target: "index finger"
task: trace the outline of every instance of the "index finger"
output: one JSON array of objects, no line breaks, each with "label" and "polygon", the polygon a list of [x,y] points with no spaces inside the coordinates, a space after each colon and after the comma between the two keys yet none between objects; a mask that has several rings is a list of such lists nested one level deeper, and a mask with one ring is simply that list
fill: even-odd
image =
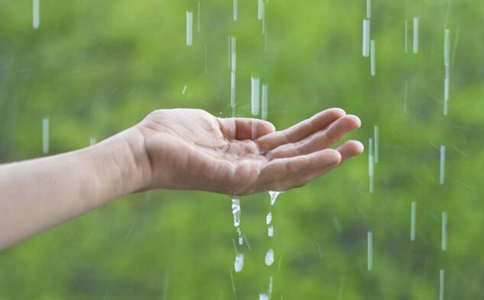
[{"label": "index finger", "polygon": [[263,136],[257,140],[260,148],[264,151],[268,151],[284,144],[297,142],[315,133],[316,132],[324,129],[330,125],[335,121],[346,115],[345,111],[339,108],[332,108],[321,112],[308,119],[301,122],[285,130],[272,133]]},{"label": "index finger", "polygon": [[229,119],[217,118],[221,131],[227,138],[239,140],[256,139],[263,136],[275,132],[275,126],[269,122],[261,120],[256,119],[244,118],[227,118]]},{"label": "index finger", "polygon": [[310,181],[311,177],[303,176],[306,174],[318,174],[319,177],[326,172],[337,166],[341,163],[342,157],[339,151],[332,149],[326,149],[314,153],[288,158],[275,159],[268,163],[262,170],[259,180],[260,186],[268,190],[281,191],[287,190],[299,185],[301,179],[304,181]]}]

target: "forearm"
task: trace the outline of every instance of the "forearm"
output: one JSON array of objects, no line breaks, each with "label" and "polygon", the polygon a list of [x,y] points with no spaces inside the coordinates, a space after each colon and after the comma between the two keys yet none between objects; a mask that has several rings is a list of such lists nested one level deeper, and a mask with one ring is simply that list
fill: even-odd
[{"label": "forearm", "polygon": [[[123,133],[102,143],[86,149],[55,156],[0,166],[0,233],[0,248],[6,247],[22,239],[83,214],[112,200],[123,195],[131,193],[143,188],[144,176],[144,161],[140,155],[143,144],[142,138],[130,133]],[[122,135],[130,136],[129,140]]]}]

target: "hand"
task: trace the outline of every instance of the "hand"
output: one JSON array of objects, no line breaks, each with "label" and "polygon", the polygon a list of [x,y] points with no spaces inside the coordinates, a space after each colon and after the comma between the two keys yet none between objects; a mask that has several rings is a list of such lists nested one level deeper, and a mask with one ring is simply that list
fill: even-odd
[{"label": "hand", "polygon": [[350,141],[335,149],[329,148],[351,131],[360,127],[361,123],[357,116],[346,115],[343,110],[334,108],[326,110],[286,130],[276,131],[272,124],[262,120],[238,118],[226,119],[217,118],[204,111],[188,109],[158,110],[152,113],[136,127],[143,136],[145,152],[141,157],[146,157],[148,162],[140,164],[150,167],[145,189],[162,188],[169,189],[202,190],[228,194],[241,195],[264,191],[284,191],[296,187],[300,187],[332,170],[348,159],[363,152],[363,145],[356,141]]}]

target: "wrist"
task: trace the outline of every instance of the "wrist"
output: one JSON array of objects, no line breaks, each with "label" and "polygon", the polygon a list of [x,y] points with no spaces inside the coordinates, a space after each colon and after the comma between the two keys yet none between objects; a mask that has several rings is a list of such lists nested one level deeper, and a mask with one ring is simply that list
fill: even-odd
[{"label": "wrist", "polygon": [[144,137],[135,126],[114,136],[86,150],[94,152],[93,157],[100,183],[111,189],[115,193],[114,197],[118,197],[146,189],[150,186],[151,180],[151,168],[148,157],[145,150]]}]

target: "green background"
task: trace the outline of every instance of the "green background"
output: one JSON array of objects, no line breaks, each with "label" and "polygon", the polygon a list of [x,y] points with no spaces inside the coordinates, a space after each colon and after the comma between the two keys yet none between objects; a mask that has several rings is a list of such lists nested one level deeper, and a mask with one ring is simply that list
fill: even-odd
[{"label": "green background", "polygon": [[[156,191],[126,197],[82,217],[0,252],[0,299],[255,299],[268,288],[269,276],[274,276],[274,299],[438,299],[439,269],[445,269],[445,299],[482,299],[484,295],[483,211],[484,122],[483,3],[473,0],[436,0],[372,1],[372,36],[376,41],[377,77],[370,77],[370,60],[361,56],[362,21],[366,13],[366,0],[276,1],[267,2],[267,52],[257,15],[257,0],[239,1],[239,21],[232,22],[232,0],[201,0],[201,32],[195,31],[193,48],[185,45],[185,12],[193,9],[197,25],[197,1],[181,0],[70,0],[41,0],[41,27],[37,30],[32,29],[32,1],[0,0],[0,162],[4,163],[42,156],[42,118],[50,117],[51,155],[88,146],[91,136],[101,140],[136,123],[153,109],[183,107],[202,108],[218,116],[230,116],[230,71],[228,67],[228,36],[237,36],[237,116],[250,116],[250,77],[255,74],[269,84],[269,120],[281,130],[328,107],[341,107],[363,119],[363,128],[350,136],[367,144],[375,125],[380,126],[380,161],[376,168],[375,194],[368,193],[368,160],[366,154],[347,163],[344,167],[300,189],[281,194],[274,208],[275,237],[269,241],[264,218],[270,206],[268,193],[242,198],[242,229],[252,249],[245,248],[245,267],[240,275],[233,272],[234,252],[232,241],[235,237],[229,197],[199,192]],[[442,116],[443,80],[443,41],[445,28],[451,29],[452,57],[450,116]],[[412,17],[420,17],[420,52],[404,54],[404,20],[410,21],[409,39],[411,51]],[[446,183],[439,186],[439,145],[447,145]],[[410,201],[417,201],[417,241],[410,242]],[[374,269],[367,271],[367,231],[374,231]],[[441,212],[448,212],[448,250],[441,251]],[[274,247],[276,261],[270,269],[263,262],[268,247]]]}]

